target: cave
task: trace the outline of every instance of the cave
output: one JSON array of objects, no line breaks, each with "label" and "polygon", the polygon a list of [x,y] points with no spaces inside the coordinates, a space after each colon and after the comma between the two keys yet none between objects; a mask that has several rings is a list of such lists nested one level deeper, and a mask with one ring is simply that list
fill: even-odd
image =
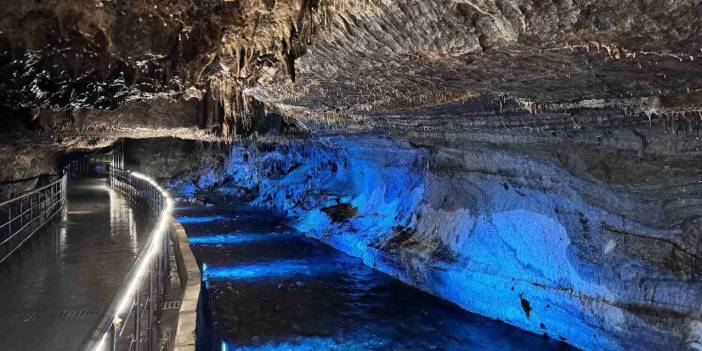
[{"label": "cave", "polygon": [[5,0],[0,12],[0,176],[0,350],[196,350],[200,351],[347,350],[702,350],[702,2],[690,0],[174,0]]}]

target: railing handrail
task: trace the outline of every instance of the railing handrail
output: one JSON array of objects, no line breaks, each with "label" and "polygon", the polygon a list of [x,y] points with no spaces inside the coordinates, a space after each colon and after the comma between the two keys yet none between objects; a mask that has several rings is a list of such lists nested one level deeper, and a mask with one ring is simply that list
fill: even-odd
[{"label": "railing handrail", "polygon": [[0,203],[0,209],[4,214],[0,224],[0,263],[3,263],[36,233],[43,228],[66,209],[67,197],[67,177],[65,173],[61,178],[37,189],[25,193],[12,199]]},{"label": "railing handrail", "polygon": [[[131,313],[130,305],[139,304],[138,297],[141,284],[147,276],[147,274],[151,274],[150,266],[162,251],[163,238],[168,239],[167,234],[170,222],[170,214],[172,210],[172,202],[166,191],[150,178],[139,173],[114,167],[110,169],[109,181],[125,181],[113,179],[115,173],[119,173],[122,178],[126,175],[146,182],[151,187],[150,191],[154,191],[163,198],[152,204],[159,207],[158,220],[150,233],[146,245],[141,249],[135,262],[131,267],[123,283],[104,314],[92,335],[84,345],[83,350],[103,350],[107,344],[110,334],[119,328],[118,324],[127,323]],[[153,300],[148,303],[153,304]]]},{"label": "railing handrail", "polygon": [[64,173],[59,179],[49,184],[22,194],[22,195],[13,198],[0,203],[0,207],[4,207],[11,204],[28,197],[38,193],[51,187],[54,186],[63,181],[67,174]]}]

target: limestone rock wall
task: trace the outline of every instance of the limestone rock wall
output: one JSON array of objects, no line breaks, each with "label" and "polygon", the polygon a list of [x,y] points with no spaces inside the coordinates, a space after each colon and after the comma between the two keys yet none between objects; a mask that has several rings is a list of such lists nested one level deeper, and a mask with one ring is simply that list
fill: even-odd
[{"label": "limestone rock wall", "polygon": [[62,174],[58,167],[58,159],[60,155],[59,151],[54,148],[20,145],[0,146],[0,164],[4,165],[0,170],[0,202],[10,199],[18,195],[36,188],[39,184],[45,184],[50,180],[55,179]]},{"label": "limestone rock wall", "polygon": [[[239,144],[191,153],[186,172],[168,173],[159,166],[148,171],[174,175],[170,185],[183,190],[183,196],[197,196],[196,190],[216,190],[261,206],[283,209],[296,219],[296,228],[349,254],[363,258],[365,263],[472,311],[589,350],[658,350],[699,348],[702,293],[701,187],[694,175],[702,173],[694,156],[658,158],[584,146],[535,144],[500,146],[478,143],[449,146],[389,139],[373,135],[280,143]],[[131,154],[139,159],[155,147],[143,147]]]},{"label": "limestone rock wall", "polygon": [[[201,100],[204,94],[215,99],[216,107],[223,111],[209,112],[216,117],[208,132],[227,137],[250,134],[257,131],[245,124],[258,123],[262,108],[242,103],[228,109],[230,102],[239,100],[248,101],[239,91],[256,81],[261,69],[281,66],[294,80],[294,58],[302,54],[304,45],[316,30],[311,15],[321,6],[317,2],[299,1],[227,1],[217,0],[195,1],[122,1],[73,0],[69,1],[36,1],[22,2],[6,1],[0,6],[0,110],[5,119],[29,120],[38,114],[82,110],[112,110],[111,116],[115,120],[130,118],[124,110],[137,110],[144,101],[158,105],[170,101],[174,122],[156,118],[149,122],[164,128],[178,122],[182,101]],[[225,85],[236,85],[235,89],[220,89]],[[203,122],[198,128],[206,129],[209,125]],[[196,116],[190,111],[188,118]]]}]

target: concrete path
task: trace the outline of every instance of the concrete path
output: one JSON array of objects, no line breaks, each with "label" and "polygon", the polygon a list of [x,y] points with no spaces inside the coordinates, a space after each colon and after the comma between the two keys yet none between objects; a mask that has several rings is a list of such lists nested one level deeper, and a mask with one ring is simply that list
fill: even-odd
[{"label": "concrete path", "polygon": [[0,266],[0,349],[7,351],[20,350],[76,350],[95,326],[101,314],[122,282],[145,240],[151,227],[146,213],[138,208],[133,208],[127,199],[106,187],[104,179],[69,180],[68,195],[68,209],[66,218],[36,236],[14,256]]}]

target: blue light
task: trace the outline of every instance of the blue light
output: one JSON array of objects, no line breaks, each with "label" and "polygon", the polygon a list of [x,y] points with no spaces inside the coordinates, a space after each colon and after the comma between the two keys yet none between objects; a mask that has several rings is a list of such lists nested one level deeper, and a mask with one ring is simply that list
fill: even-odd
[{"label": "blue light", "polygon": [[233,267],[220,267],[203,269],[203,280],[244,280],[260,278],[288,277],[293,276],[309,276],[326,273],[332,270],[333,266],[327,263],[311,262],[300,260],[281,260],[272,262],[237,266]]},{"label": "blue light", "polygon": [[222,341],[222,345],[228,349],[234,349],[244,351],[318,351],[323,350],[332,351],[363,351],[377,349],[388,349],[392,342],[378,333],[384,327],[374,324],[369,324],[355,332],[345,333],[343,339],[317,336],[293,336],[288,341],[276,342],[271,342],[253,345],[227,345],[225,341]]},{"label": "blue light", "polygon": [[188,240],[191,245],[233,245],[237,244],[250,243],[273,240],[292,238],[294,235],[287,233],[275,234],[277,233],[263,234],[242,234],[233,233],[229,234],[207,235],[200,236],[194,235],[189,237]]},{"label": "blue light", "polygon": [[188,198],[192,198],[196,195],[197,189],[194,184],[190,183],[189,184],[185,184],[182,188],[181,192],[183,196],[184,197]]},{"label": "blue light", "polygon": [[[465,179],[451,178],[427,169],[429,155],[423,150],[385,139],[344,137],[318,143],[293,145],[262,153],[253,153],[250,146],[233,146],[226,174],[233,183],[258,195],[251,204],[284,211],[293,219],[292,226],[306,235],[320,240],[348,254],[362,259],[365,264],[469,310],[538,333],[543,333],[541,322],[549,326],[549,335],[563,335],[571,343],[587,349],[621,349],[616,340],[598,329],[597,314],[584,310],[578,299],[561,291],[583,289],[586,295],[615,299],[611,292],[596,283],[588,266],[582,267],[573,257],[573,248],[567,230],[571,224],[550,211],[554,208],[565,208],[567,213],[589,212],[589,205],[570,196],[536,190],[506,191],[501,177],[467,174]],[[324,272],[324,268],[298,261],[279,261],[270,263],[205,270],[204,279],[230,280],[317,274]],[[451,260],[438,262],[410,259],[401,262],[377,246],[393,237],[396,228],[414,229],[422,240],[439,244],[451,254]],[[256,350],[351,350],[315,337],[282,343],[245,346],[229,344],[229,349]],[[335,221],[321,209],[340,203],[352,205],[358,214],[343,221]],[[247,243],[248,238],[237,239],[214,237],[199,239],[201,244]],[[531,317],[526,316],[520,301],[521,295],[531,303]],[[562,290],[546,290],[528,282],[537,282]],[[429,254],[430,247],[420,247],[416,255]],[[605,311],[605,321],[614,312]]]},{"label": "blue light", "polygon": [[219,215],[215,215],[217,216],[211,216],[191,217],[185,216],[177,217],[177,221],[181,223],[182,224],[187,224],[204,223],[218,221],[226,220],[228,218],[227,217]]}]

